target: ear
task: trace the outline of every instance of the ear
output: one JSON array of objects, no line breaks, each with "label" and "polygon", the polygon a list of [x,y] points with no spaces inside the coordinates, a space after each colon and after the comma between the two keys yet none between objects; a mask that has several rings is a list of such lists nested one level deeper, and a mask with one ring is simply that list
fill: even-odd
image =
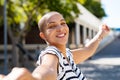
[{"label": "ear", "polygon": [[41,38],[45,40],[45,36],[43,32],[40,32],[39,35]]}]

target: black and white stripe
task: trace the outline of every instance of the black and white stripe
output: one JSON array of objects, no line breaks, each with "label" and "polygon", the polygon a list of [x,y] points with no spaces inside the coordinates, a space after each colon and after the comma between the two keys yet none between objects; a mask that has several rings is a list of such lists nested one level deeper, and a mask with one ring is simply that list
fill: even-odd
[{"label": "black and white stripe", "polygon": [[[67,47],[66,52],[66,54],[68,59],[65,58],[62,54],[57,48],[53,46],[51,46],[47,47],[44,51],[42,51],[39,57],[39,60],[37,62],[40,66],[40,60],[43,55],[47,53],[55,54],[59,59],[58,75],[57,80],[86,80],[86,79],[83,75],[79,68],[77,68],[75,62],[74,64],[73,57],[71,52]],[[69,59],[69,63],[68,61]]]}]

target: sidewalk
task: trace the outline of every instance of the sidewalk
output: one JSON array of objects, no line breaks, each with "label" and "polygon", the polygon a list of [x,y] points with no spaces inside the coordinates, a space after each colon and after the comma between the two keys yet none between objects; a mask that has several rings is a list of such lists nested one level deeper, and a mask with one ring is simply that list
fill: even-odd
[{"label": "sidewalk", "polygon": [[117,65],[110,65],[96,64],[92,64],[88,62],[90,61],[83,63],[85,64],[78,65],[83,73],[86,77],[88,80],[120,80],[120,64],[119,66]]},{"label": "sidewalk", "polygon": [[91,60],[87,60],[87,61],[79,65],[78,65],[81,69],[84,74],[87,78],[89,80],[120,80],[120,39],[118,38],[116,39],[111,43],[103,49],[97,53],[95,54],[97,55],[93,56]]}]

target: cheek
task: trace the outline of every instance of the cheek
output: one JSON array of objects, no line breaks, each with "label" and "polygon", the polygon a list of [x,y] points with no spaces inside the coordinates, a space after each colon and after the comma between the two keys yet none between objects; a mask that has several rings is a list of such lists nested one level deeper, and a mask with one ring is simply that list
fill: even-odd
[{"label": "cheek", "polygon": [[53,31],[51,30],[46,30],[45,36],[47,39],[51,39],[52,36],[53,38]]},{"label": "cheek", "polygon": [[66,30],[69,34],[69,27],[67,25]]},{"label": "cheek", "polygon": [[69,33],[69,29],[68,27],[68,31]]},{"label": "cheek", "polygon": [[53,30],[46,30],[46,36],[49,37],[51,36],[53,32],[51,31]]}]

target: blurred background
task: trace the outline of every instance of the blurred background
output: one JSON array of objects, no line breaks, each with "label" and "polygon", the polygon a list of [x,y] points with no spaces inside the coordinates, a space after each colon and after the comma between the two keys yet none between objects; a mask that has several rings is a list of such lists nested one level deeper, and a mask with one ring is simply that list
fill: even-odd
[{"label": "blurred background", "polygon": [[8,74],[14,66],[15,67],[25,67],[31,71],[36,67],[36,61],[40,53],[40,51],[46,47],[46,45],[45,41],[40,38],[37,23],[42,16],[46,13],[50,11],[57,11],[61,13],[64,17],[70,29],[69,35],[70,33],[70,35],[67,46],[71,49],[82,47],[91,39],[97,34],[100,25],[104,23],[105,23],[109,26],[111,30],[108,36],[102,40],[94,56],[90,58],[86,61],[81,64],[76,65],[80,67],[83,72],[88,79],[89,80],[119,80],[120,76],[120,45],[120,15],[119,0],[0,0],[0,37],[1,35],[0,42],[0,74]]}]

